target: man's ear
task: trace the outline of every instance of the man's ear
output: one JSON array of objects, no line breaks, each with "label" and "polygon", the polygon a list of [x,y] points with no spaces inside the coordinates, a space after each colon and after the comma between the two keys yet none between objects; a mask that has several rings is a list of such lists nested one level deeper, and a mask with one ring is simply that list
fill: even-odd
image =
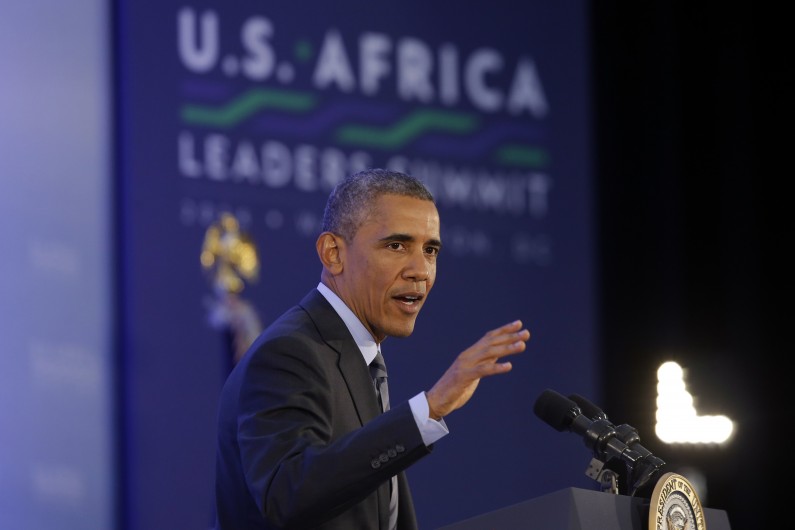
[{"label": "man's ear", "polygon": [[339,236],[330,232],[321,233],[316,242],[316,247],[319,258],[325,269],[330,273],[334,275],[341,273],[343,269],[343,261],[345,246],[344,240]]}]

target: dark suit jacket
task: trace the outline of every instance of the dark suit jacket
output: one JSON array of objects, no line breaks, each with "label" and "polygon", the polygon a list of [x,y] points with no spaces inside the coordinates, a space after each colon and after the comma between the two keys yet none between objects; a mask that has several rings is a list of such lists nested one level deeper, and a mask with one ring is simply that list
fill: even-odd
[{"label": "dark suit jacket", "polygon": [[424,445],[407,401],[381,415],[369,371],[357,346],[339,315],[315,288],[296,306],[290,309],[264,331],[231,373],[221,393],[219,406],[216,475],[216,528],[226,530],[293,528],[314,528],[348,530],[387,529],[390,476],[399,474],[399,529],[410,530],[418,526],[404,470],[432,450]]}]

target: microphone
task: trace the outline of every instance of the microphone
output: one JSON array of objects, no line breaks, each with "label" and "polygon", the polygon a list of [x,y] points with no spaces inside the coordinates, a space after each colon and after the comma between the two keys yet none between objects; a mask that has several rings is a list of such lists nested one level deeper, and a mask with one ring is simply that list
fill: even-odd
[{"label": "microphone", "polygon": [[586,446],[593,451],[593,456],[604,462],[615,457],[632,465],[642,458],[640,454],[629,448],[627,444],[621,441],[615,428],[606,418],[591,419],[584,415],[576,403],[553,390],[547,389],[538,397],[534,406],[534,411],[537,416],[558,431],[569,431],[582,436]]},{"label": "microphone", "polygon": [[594,419],[601,419],[608,420],[607,414],[593,403],[584,397],[578,394],[571,394],[567,397],[576,404],[587,417]]},{"label": "microphone", "polygon": [[[640,444],[640,437],[637,429],[627,424],[623,424],[615,427],[617,435],[622,442],[641,455],[642,465],[646,468],[648,472],[655,472],[666,464],[663,460],[653,455],[650,451]],[[607,415],[597,406],[579,394],[573,394],[568,397],[582,410],[584,414],[594,419],[602,419],[607,420]]]},{"label": "microphone", "polygon": [[[636,429],[630,425],[623,423],[615,428],[617,437],[631,449],[640,455],[640,459],[630,467],[630,473],[633,477],[636,491],[646,483],[656,473],[665,465],[665,461],[655,456],[647,449],[640,444],[640,435]],[[579,394],[572,394],[568,397],[580,408],[585,415],[591,418],[608,421],[607,416],[604,411]]]}]

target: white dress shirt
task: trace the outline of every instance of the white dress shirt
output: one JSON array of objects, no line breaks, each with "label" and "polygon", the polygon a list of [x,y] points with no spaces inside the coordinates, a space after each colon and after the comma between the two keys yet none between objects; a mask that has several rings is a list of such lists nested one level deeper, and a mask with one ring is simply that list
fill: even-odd
[{"label": "white dress shirt", "polygon": [[[365,362],[368,366],[376,356],[379,347],[370,333],[356,316],[338,296],[320,281],[317,288],[332,306],[344,322],[359,348],[363,356]],[[424,392],[420,392],[408,401],[425,446],[431,445],[449,433],[447,426],[443,419],[439,421],[430,418],[428,402]]]}]

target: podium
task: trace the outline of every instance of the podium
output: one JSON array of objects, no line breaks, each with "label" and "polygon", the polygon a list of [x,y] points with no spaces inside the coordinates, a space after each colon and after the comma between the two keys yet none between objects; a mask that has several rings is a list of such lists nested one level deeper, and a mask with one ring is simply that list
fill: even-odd
[{"label": "podium", "polygon": [[[439,528],[438,530],[655,530],[648,528],[649,500],[641,498],[576,488],[567,488],[546,495],[525,501]],[[706,530],[730,530],[728,515],[722,510],[703,508]]]}]

